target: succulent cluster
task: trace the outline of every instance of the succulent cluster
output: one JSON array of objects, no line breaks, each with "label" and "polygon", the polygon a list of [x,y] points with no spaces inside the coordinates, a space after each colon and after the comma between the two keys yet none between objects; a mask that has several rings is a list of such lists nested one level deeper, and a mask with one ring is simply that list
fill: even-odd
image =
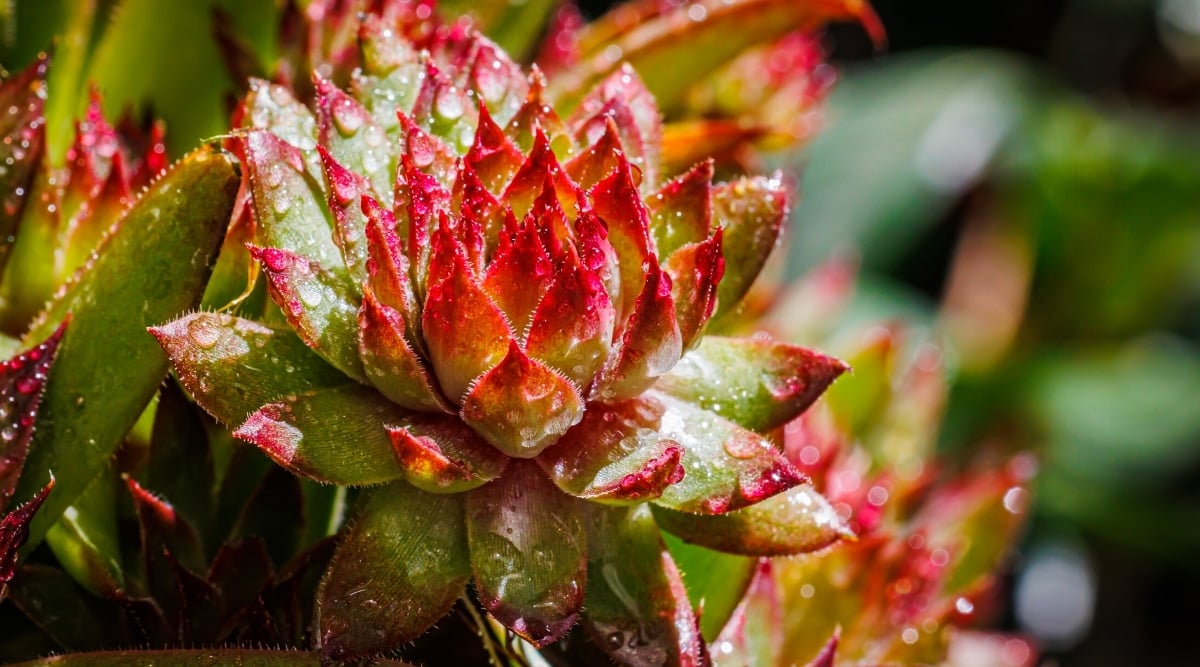
[{"label": "succulent cluster", "polygon": [[[515,633],[540,647],[563,637],[597,586],[625,590],[610,574],[594,581],[587,561],[606,557],[588,531],[598,523],[649,519],[637,504],[649,501],[677,514],[722,515],[755,505],[806,481],[765,434],[796,416],[846,367],[834,358],[766,339],[704,337],[707,320],[737,304],[771,251],[786,213],[788,194],[780,179],[756,177],[713,186],[711,162],[662,183],[658,161],[659,114],[634,71],[622,68],[598,85],[564,121],[543,97],[544,83],[536,71],[528,77],[492,43],[469,31],[451,30],[420,52],[381,22],[368,18],[362,28],[364,63],[347,93],[317,76],[314,115],[278,86],[256,82],[242,109],[240,142],[258,242],[250,247],[286,327],[216,313],[197,313],[153,329],[184,385],[199,404],[291,471],[319,482],[375,486],[326,575],[321,600],[321,646],[334,658],[374,653],[416,636],[446,611],[469,574],[483,606]],[[740,549],[781,554],[826,546],[844,531],[818,495],[792,495],[790,519],[807,515],[803,540],[786,533]],[[691,652],[680,627],[635,608],[594,622],[600,639],[650,623],[645,641],[673,654]],[[418,568],[437,568],[428,590],[413,592]],[[657,576],[665,584],[679,581],[664,557]],[[683,534],[707,531],[702,520],[681,522]],[[422,534],[431,518],[439,517],[436,537]]]},{"label": "succulent cluster", "polygon": [[[875,23],[861,1],[715,0],[629,3],[589,25],[569,6],[551,18],[544,2],[482,4],[457,21],[427,0],[317,0],[284,8],[278,61],[258,67],[223,25],[219,38],[229,65],[258,71],[237,106],[223,149],[206,145],[167,169],[160,125],[145,136],[107,125],[95,95],[61,168],[45,157],[45,59],[0,86],[9,196],[0,218],[0,325],[23,339],[1,338],[0,395],[0,512],[0,624],[30,638],[0,637],[0,656],[77,652],[67,664],[134,664],[151,660],[239,661],[243,664],[395,663],[465,643],[497,664],[522,664],[536,649],[555,664],[785,664],[938,659],[955,641],[945,630],[985,606],[984,583],[1022,515],[1022,466],[939,485],[927,461],[941,406],[941,368],[926,355],[893,379],[896,339],[883,333],[845,351],[857,374],[832,385],[850,366],[813,349],[841,344],[804,328],[829,324],[849,275],[834,264],[765,316],[752,292],[787,218],[791,192],[783,176],[739,176],[756,148],[807,137],[815,104],[830,82],[807,30],[833,16]],[[955,541],[956,530],[977,534],[983,525],[1002,537],[978,547]],[[496,43],[503,42],[543,67],[524,68]],[[548,27],[540,51],[522,22]],[[840,599],[832,615],[809,599]],[[212,653],[179,646],[227,645]]]}]

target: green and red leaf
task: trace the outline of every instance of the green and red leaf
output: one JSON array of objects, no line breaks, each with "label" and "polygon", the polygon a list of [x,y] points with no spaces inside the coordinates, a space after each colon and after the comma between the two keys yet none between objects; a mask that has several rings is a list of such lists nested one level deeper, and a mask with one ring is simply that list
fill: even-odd
[{"label": "green and red leaf", "polygon": [[480,601],[490,614],[515,633],[538,647],[557,641],[572,627],[581,612],[587,575],[587,542],[580,503],[554,487],[533,462],[513,461],[501,478],[465,495],[471,565]]},{"label": "green and red leaf", "polygon": [[778,242],[782,226],[787,217],[789,204],[789,192],[779,175],[772,177],[746,177],[716,186],[712,191],[712,225],[724,229],[723,253],[725,261],[725,273],[718,288],[717,316],[730,311],[739,304],[761,271],[768,257]]},{"label": "green and red leaf", "polygon": [[658,498],[668,486],[681,480],[685,474],[681,462],[684,450],[678,443],[664,438],[645,426],[655,418],[638,414],[644,405],[636,401],[612,405],[594,403],[589,407],[582,421],[563,436],[556,445],[541,454],[536,461],[556,485],[566,493],[591,501],[615,504],[637,503]]},{"label": "green and red leaf", "polygon": [[18,552],[28,539],[32,520],[56,484],[52,475],[49,482],[34,496],[27,502],[4,515],[0,522],[0,602],[6,597],[8,584],[15,576]]},{"label": "green and red leaf", "polygon": [[0,161],[6,168],[0,176],[0,192],[4,193],[0,202],[0,272],[4,270],[11,242],[21,218],[35,168],[41,159],[46,130],[44,111],[46,96],[46,76],[50,59],[43,55],[23,71],[0,84],[0,109],[7,110],[0,119]]},{"label": "green and red leaf", "polygon": [[448,612],[462,592],[470,575],[467,534],[460,495],[424,493],[400,481],[370,491],[324,576],[318,594],[317,628],[319,649],[329,660],[353,660],[392,650],[416,638]]},{"label": "green and red leaf", "polygon": [[750,430],[765,433],[786,423],[804,411],[832,382],[849,368],[843,361],[802,347],[759,338],[743,339],[706,336],[695,349],[686,354],[670,372],[659,379],[656,389],[680,399],[703,405],[707,409]]},{"label": "green and red leaf", "polygon": [[655,518],[661,527],[687,542],[725,553],[759,556],[778,556],[812,552],[828,547],[840,540],[855,536],[830,503],[809,485],[803,484],[750,506],[716,516],[708,516],[655,507]]},{"label": "green and red leaf", "polygon": [[590,637],[619,665],[667,664],[694,667],[706,664],[704,644],[679,571],[665,546],[647,505],[625,508],[594,507],[588,512],[588,538],[589,546],[587,610],[583,623]]},{"label": "green and red leaf", "polygon": [[512,339],[506,356],[474,382],[463,400],[461,414],[463,420],[504,453],[517,458],[532,458],[556,441],[582,418],[586,404],[576,385],[543,363],[531,358]]},{"label": "green and red leaf", "polygon": [[240,425],[248,415],[267,403],[311,390],[351,384],[351,380],[312,351],[289,329],[274,329],[256,322],[223,314],[199,312],[189,315],[149,330],[165,351],[180,382],[196,402],[221,423],[230,426]]},{"label": "green and red leaf", "polygon": [[418,421],[388,427],[395,455],[407,481],[419,489],[433,493],[456,493],[473,489],[499,477],[507,467],[509,459],[456,417],[431,415]]},{"label": "green and red leaf", "polygon": [[318,482],[345,485],[372,485],[397,479],[404,474],[393,456],[391,442],[384,424],[402,423],[413,415],[388,400],[373,389],[358,385],[347,385],[290,395],[262,407],[252,414],[235,430],[234,435],[257,446],[275,462],[296,474]]}]

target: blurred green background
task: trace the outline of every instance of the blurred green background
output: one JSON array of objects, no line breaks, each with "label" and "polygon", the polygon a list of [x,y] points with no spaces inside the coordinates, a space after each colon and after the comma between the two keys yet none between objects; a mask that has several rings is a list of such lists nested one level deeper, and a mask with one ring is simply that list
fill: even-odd
[{"label": "blurred green background", "polygon": [[1039,636],[1049,665],[1196,665],[1192,637],[1200,612],[1200,121],[1200,0],[1024,0],[975,2],[879,0],[873,3],[889,33],[889,45],[878,52],[857,27],[835,27],[825,41],[842,76],[828,103],[825,129],[809,148],[781,162],[802,167],[802,196],[790,237],[789,275],[797,276],[833,251],[859,252],[865,277],[857,298],[862,318],[918,314],[949,342],[958,371],[941,445],[952,458],[976,449],[1033,449],[1041,461],[1034,520],[1015,568],[1009,626]]},{"label": "blurred green background", "polygon": [[[1191,636],[1200,618],[1200,117],[1200,0],[875,0],[890,43],[878,50],[857,26],[835,26],[824,39],[841,79],[828,102],[823,133],[807,148],[772,160],[802,174],[801,199],[788,240],[788,276],[797,277],[834,252],[858,255],[863,270],[854,308],[858,321],[900,317],[916,320],[947,344],[956,379],[941,445],[952,462],[979,451],[1035,450],[1041,463],[1034,522],[1012,572],[1007,627],[1039,636],[1049,665],[1195,665]],[[108,111],[132,105],[166,118],[173,155],[223,131],[235,87],[213,38],[236,33],[251,53],[271,52],[276,3],[271,0],[126,0],[117,12],[113,0],[0,1],[0,62],[11,69],[27,63],[61,33],[51,83],[50,151],[60,154],[92,80],[104,92]],[[144,3],[162,8],[149,23],[131,8]],[[592,17],[611,3],[581,2]],[[214,8],[224,8],[232,26],[214,21]]]}]

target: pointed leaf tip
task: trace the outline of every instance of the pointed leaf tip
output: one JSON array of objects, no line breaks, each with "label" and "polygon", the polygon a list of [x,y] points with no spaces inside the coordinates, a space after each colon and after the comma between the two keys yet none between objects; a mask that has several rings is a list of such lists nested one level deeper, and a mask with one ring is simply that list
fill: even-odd
[{"label": "pointed leaf tip", "polygon": [[0,362],[0,511],[5,508],[15,489],[24,464],[49,372],[69,320],[69,315],[50,337],[27,351],[4,362]]},{"label": "pointed leaf tip", "polygon": [[19,549],[24,545],[29,536],[29,524],[55,486],[55,477],[51,474],[48,482],[32,499],[5,515],[0,521],[0,602],[6,597],[8,583],[14,578]]}]

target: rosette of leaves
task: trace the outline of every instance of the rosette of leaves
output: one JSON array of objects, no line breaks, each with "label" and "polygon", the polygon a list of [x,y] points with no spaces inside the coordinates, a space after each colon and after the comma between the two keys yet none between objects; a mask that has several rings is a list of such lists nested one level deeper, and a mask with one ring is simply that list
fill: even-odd
[{"label": "rosette of leaves", "polygon": [[633,69],[619,68],[584,96],[564,120],[543,97],[544,82],[536,71],[528,76],[491,42],[463,28],[437,32],[418,50],[375,16],[361,26],[362,64],[346,92],[316,74],[313,111],[280,86],[255,82],[239,113],[238,140],[256,234],[249,251],[260,266],[274,303],[258,321],[204,311],[152,328],[186,390],[207,411],[294,474],[320,482],[365,488],[317,595],[316,644],[328,659],[353,659],[393,649],[416,637],[444,615],[468,583],[494,620],[537,647],[558,641],[577,623],[620,663],[701,663],[706,650],[677,568],[665,549],[648,503],[691,517],[679,530],[686,535],[714,530],[729,516],[747,526],[734,550],[754,554],[798,553],[829,546],[848,531],[767,434],[800,413],[847,367],[837,359],[767,338],[737,339],[704,336],[706,321],[737,306],[774,246],[787,210],[788,193],[779,178],[743,178],[714,186],[710,162],[665,181],[658,162],[659,110]]},{"label": "rosette of leaves", "polygon": [[[715,665],[787,665],[812,660],[814,664],[988,664],[1020,666],[1036,664],[1037,653],[1026,639],[973,629],[993,621],[1003,608],[997,581],[1020,534],[1029,506],[1028,484],[1035,466],[1028,456],[988,453],[958,471],[936,458],[935,447],[944,411],[949,375],[939,348],[899,325],[864,327],[842,324],[854,290],[854,267],[842,258],[821,265],[789,289],[755,324],[784,339],[823,342],[844,353],[857,370],[782,430],[788,460],[807,474],[859,539],[806,558],[757,563],[747,594],[712,646]],[[719,538],[706,538],[698,542],[717,549]]]}]

